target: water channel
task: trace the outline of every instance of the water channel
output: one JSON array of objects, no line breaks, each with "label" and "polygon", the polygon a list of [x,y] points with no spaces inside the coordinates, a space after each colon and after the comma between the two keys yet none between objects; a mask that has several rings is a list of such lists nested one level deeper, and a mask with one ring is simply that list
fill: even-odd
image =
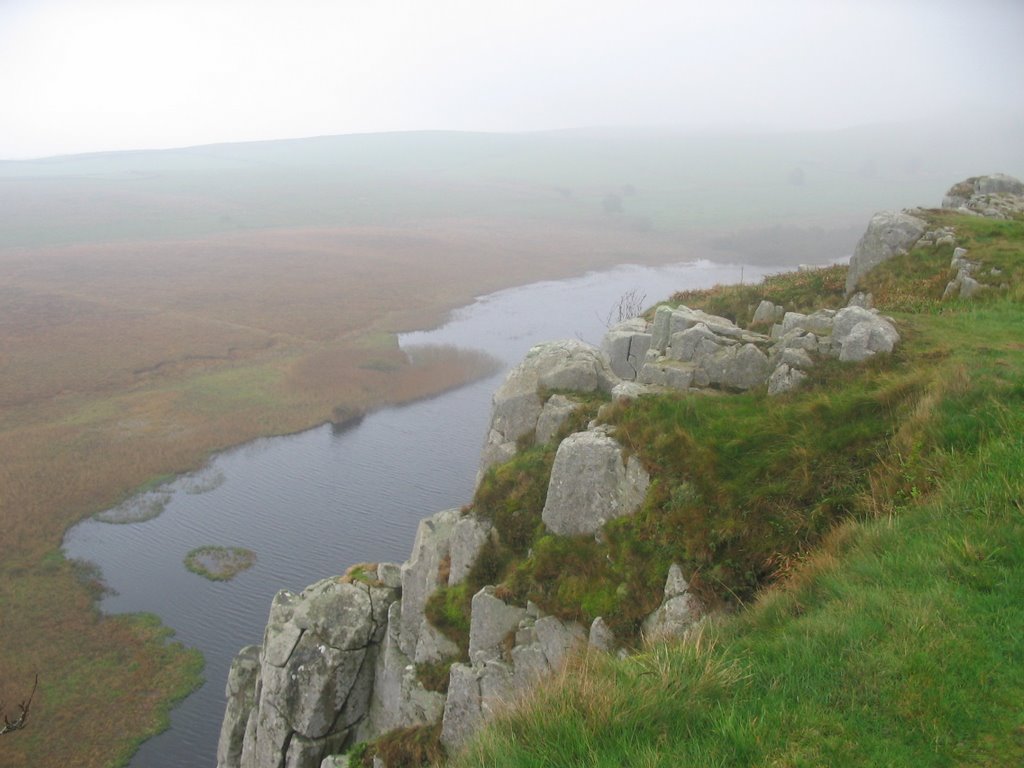
[{"label": "water channel", "polygon": [[[350,428],[338,430],[327,425],[296,435],[261,439],[212,457],[207,466],[131,503],[163,512],[143,522],[113,524],[92,518],[70,529],[64,541],[66,556],[96,562],[112,592],[103,598],[101,608],[107,613],[153,612],[176,631],[176,639],[204,654],[206,683],[171,712],[171,728],[143,744],[131,762],[133,768],[213,767],[224,704],[224,687],[231,658],[242,645],[259,642],[273,596],[281,588],[296,590],[362,561],[403,561],[409,554],[419,519],[470,500],[493,393],[507,372],[535,342],[574,337],[599,345],[609,312],[625,292],[636,289],[651,304],[679,289],[758,279],[780,268],[725,265],[702,261],[658,267],[623,266],[567,280],[537,283],[491,294],[454,313],[442,328],[402,335],[401,345],[446,344],[487,350],[504,364],[500,374],[425,401],[377,411]],[[189,549],[209,544],[250,548],[258,555],[256,565],[227,582],[212,582],[186,570],[182,562]]]}]

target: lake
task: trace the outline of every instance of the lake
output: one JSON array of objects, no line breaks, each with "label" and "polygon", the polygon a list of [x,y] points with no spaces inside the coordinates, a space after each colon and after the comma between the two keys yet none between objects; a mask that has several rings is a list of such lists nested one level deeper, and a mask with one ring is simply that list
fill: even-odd
[{"label": "lake", "polygon": [[[453,313],[444,327],[401,335],[403,349],[425,344],[447,344],[486,350],[503,363],[499,374],[434,398],[374,412],[346,429],[327,425],[294,435],[261,439],[217,455],[203,468],[107,513],[108,517],[142,509],[157,515],[142,522],[115,524],[92,518],[70,529],[63,542],[66,556],[96,562],[112,592],[100,601],[104,612],[153,612],[175,631],[178,640],[204,653],[206,683],[171,712],[171,728],[143,744],[130,764],[135,768],[173,768],[216,765],[216,746],[225,702],[224,689],[231,658],[242,645],[260,642],[272,599],[282,587],[296,591],[361,561],[403,561],[409,556],[418,520],[435,512],[469,503],[489,416],[491,394],[534,343],[572,337],[599,345],[609,314],[628,290],[646,294],[648,306],[677,290],[759,279],[782,268],[723,265],[704,260],[661,267],[622,266],[572,279],[537,283],[488,295]],[[228,582],[212,582],[186,570],[182,560],[191,549],[205,545],[240,546],[255,551],[257,563]]]}]

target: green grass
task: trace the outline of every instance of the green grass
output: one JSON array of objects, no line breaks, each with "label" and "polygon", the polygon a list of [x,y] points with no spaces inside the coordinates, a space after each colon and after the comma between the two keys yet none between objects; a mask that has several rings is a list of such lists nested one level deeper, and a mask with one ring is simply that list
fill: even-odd
[{"label": "green grass", "polygon": [[744,327],[749,326],[760,300],[766,300],[785,307],[786,311],[808,313],[821,308],[839,308],[845,304],[845,282],[847,271],[846,264],[828,267],[769,275],[757,284],[720,285],[708,290],[691,290],[674,293],[668,302],[672,307],[682,304],[727,318]]},{"label": "green grass", "polygon": [[[595,653],[576,660],[562,676],[539,687],[531,699],[481,732],[455,766],[1015,766],[1024,763],[1024,363],[1020,279],[1024,263],[1024,223],[980,220],[933,212],[935,222],[954,225],[970,259],[999,266],[1010,286],[973,303],[940,301],[952,249],[920,249],[873,272],[868,283],[882,309],[895,315],[904,338],[897,354],[862,365],[820,365],[804,391],[774,399],[761,396],[643,398],[605,413],[623,443],[643,460],[655,478],[642,511],[607,526],[605,540],[556,538],[537,529],[524,557],[510,558],[505,588],[556,613],[582,619],[601,614],[623,633],[656,604],[667,564],[678,561],[708,603],[743,608],[719,613],[685,643],[650,647],[621,661]],[[702,298],[710,312],[727,292],[718,288]],[[536,490],[519,476],[519,497],[531,499]],[[775,295],[795,287],[780,276]],[[807,283],[804,295],[832,290]]]},{"label": "green grass", "polygon": [[1024,758],[1024,641],[1024,487],[1019,468],[1024,465],[1023,418],[1013,418],[1016,434],[992,441],[949,477],[927,504],[900,507],[895,517],[844,526],[833,533],[828,547],[805,564],[789,588],[772,591],[739,617],[709,623],[696,643],[661,647],[622,662],[590,657],[523,709],[489,729],[460,764],[497,766],[556,765],[819,765],[870,766],[1019,765]]}]

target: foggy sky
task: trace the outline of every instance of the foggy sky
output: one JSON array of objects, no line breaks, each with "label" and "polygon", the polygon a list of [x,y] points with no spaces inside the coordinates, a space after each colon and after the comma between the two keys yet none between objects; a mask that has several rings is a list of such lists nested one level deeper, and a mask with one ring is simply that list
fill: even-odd
[{"label": "foggy sky", "polygon": [[1024,3],[1017,0],[805,0],[272,0],[0,0],[0,158],[359,132],[434,129],[518,131],[593,126],[672,125],[702,129],[820,129],[923,117],[953,109],[1024,108]]}]

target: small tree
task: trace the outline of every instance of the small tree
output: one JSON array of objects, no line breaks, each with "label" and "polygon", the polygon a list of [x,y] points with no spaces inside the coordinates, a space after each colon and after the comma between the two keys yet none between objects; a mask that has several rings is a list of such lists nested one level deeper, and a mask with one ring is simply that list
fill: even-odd
[{"label": "small tree", "polygon": [[634,288],[622,294],[617,304],[610,309],[605,319],[605,324],[608,328],[625,320],[640,316],[643,312],[646,299],[646,293],[641,292],[639,288]]}]

